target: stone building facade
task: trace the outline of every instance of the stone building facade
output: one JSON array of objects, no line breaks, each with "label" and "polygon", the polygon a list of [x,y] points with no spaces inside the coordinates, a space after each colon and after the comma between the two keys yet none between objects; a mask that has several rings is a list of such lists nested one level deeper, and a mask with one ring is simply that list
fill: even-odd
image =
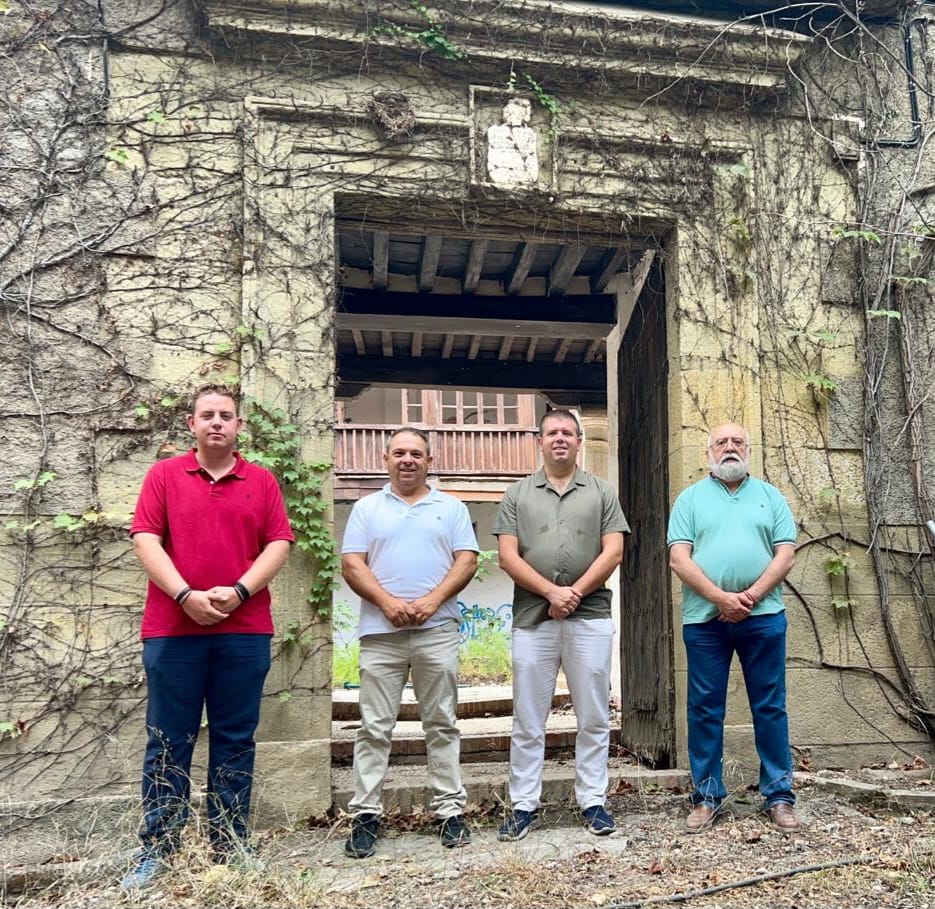
[{"label": "stone building facade", "polygon": [[[144,583],[126,542],[127,517],[148,464],[188,444],[181,427],[187,391],[207,379],[234,379],[266,413],[282,412],[307,465],[331,461],[334,402],[374,383],[525,389],[606,417],[607,469],[635,529],[621,575],[620,655],[624,741],[655,762],[684,763],[684,667],[679,638],[679,592],[667,571],[663,527],[677,492],[704,474],[705,428],[730,417],[752,431],[755,470],[787,494],[799,524],[799,561],[790,580],[789,703],[795,749],[814,766],[932,757],[935,714],[935,641],[931,586],[929,403],[935,159],[930,149],[935,31],[931,5],[826,3],[809,15],[758,14],[777,5],[717,3],[700,19],[686,5],[442,0],[433,4],[205,0],[197,3],[66,2],[49,18],[10,3],[0,162],[10,180],[0,239],[4,317],[0,490],[6,515],[0,583],[0,789],[7,800],[115,794],[135,787],[142,741],[141,680],[136,636]],[[330,805],[330,627],[307,602],[316,559],[297,551],[275,590],[278,632],[259,738],[259,796],[269,816],[318,814]],[[742,764],[751,742],[737,679],[727,748]]]}]

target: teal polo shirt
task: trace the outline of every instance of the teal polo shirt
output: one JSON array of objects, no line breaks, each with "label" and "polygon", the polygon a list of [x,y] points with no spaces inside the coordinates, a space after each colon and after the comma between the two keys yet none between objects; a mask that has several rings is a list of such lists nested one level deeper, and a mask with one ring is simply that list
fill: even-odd
[{"label": "teal polo shirt", "polygon": [[[780,491],[764,481],[750,476],[732,493],[720,480],[710,476],[685,489],[677,498],[670,515],[666,544],[687,543],[692,546],[692,559],[712,582],[725,591],[742,592],[758,579],[774,556],[774,547],[779,544],[795,544],[797,533],[791,509]],[[683,583],[683,624],[704,623],[718,616],[716,607]],[[784,611],[781,583],[753,608],[751,615],[769,614]]]}]

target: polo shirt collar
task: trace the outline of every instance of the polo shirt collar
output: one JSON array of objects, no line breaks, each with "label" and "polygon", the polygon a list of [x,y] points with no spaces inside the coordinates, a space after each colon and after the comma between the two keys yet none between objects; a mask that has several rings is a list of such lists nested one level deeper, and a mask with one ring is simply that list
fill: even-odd
[{"label": "polo shirt collar", "polygon": [[416,506],[424,502],[427,502],[435,498],[440,494],[436,488],[427,483],[430,492],[411,505],[392,491],[392,483],[388,482],[381,488],[384,494],[412,507]]},{"label": "polo shirt collar", "polygon": [[[231,477],[242,480],[246,478],[246,465],[247,463],[238,451],[234,451],[235,463],[233,468],[220,479]],[[193,447],[183,456],[185,460],[184,469],[190,473],[195,473],[199,472],[203,469],[197,459],[196,454],[197,449]]]},{"label": "polo shirt collar", "polygon": [[[544,487],[549,486],[549,482],[544,470],[541,466],[538,471],[534,474],[534,484],[538,487]],[[576,467],[575,474],[572,483],[577,486],[583,486],[587,485],[587,476],[584,471]]]}]

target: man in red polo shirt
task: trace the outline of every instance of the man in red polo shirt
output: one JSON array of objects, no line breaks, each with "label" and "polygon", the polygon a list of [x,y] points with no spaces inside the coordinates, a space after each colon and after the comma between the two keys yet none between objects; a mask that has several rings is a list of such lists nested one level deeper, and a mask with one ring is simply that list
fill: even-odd
[{"label": "man in red polo shirt", "polygon": [[141,635],[148,689],[147,740],[142,782],[144,812],[141,854],[122,882],[124,889],[143,888],[166,869],[165,859],[176,849],[188,814],[192,755],[205,708],[209,734],[208,809],[209,832],[218,862],[244,859],[255,750],[254,734],[258,723],[263,684],[270,665],[270,639],[273,632],[268,585],[285,563],[294,539],[277,482],[267,470],[245,461],[235,449],[242,424],[234,391],[221,385],[205,385],[195,392],[188,424],[197,445],[187,454],[155,463],[144,480],[130,532],[135,552],[149,578]]}]

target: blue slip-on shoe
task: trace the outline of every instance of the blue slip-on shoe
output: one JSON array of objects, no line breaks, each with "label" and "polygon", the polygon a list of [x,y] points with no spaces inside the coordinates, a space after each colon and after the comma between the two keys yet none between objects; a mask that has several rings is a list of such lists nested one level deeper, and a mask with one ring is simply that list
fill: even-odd
[{"label": "blue slip-on shoe", "polygon": [[137,859],[135,865],[125,874],[120,883],[120,888],[126,891],[139,890],[148,887],[159,877],[166,873],[168,869],[162,858],[149,853],[145,853]]},{"label": "blue slip-on shoe", "polygon": [[605,809],[602,805],[595,805],[588,808],[584,809],[582,813],[585,820],[585,825],[588,831],[593,834],[599,836],[603,836],[611,834],[616,828],[615,822],[613,818]]},{"label": "blue slip-on shoe", "polygon": [[440,831],[440,840],[442,845],[446,848],[454,848],[468,845],[471,841],[471,831],[464,822],[462,815],[455,815],[444,819],[441,824]]},{"label": "blue slip-on shoe", "polygon": [[375,851],[375,845],[379,832],[379,819],[377,815],[370,813],[363,813],[352,818],[351,833],[345,843],[344,851],[349,857],[361,859],[372,856]]},{"label": "blue slip-on shoe", "polygon": [[529,831],[536,829],[542,824],[537,811],[528,811],[520,809],[512,810],[510,815],[500,827],[498,833],[498,840],[503,841],[518,841],[524,838]]}]

